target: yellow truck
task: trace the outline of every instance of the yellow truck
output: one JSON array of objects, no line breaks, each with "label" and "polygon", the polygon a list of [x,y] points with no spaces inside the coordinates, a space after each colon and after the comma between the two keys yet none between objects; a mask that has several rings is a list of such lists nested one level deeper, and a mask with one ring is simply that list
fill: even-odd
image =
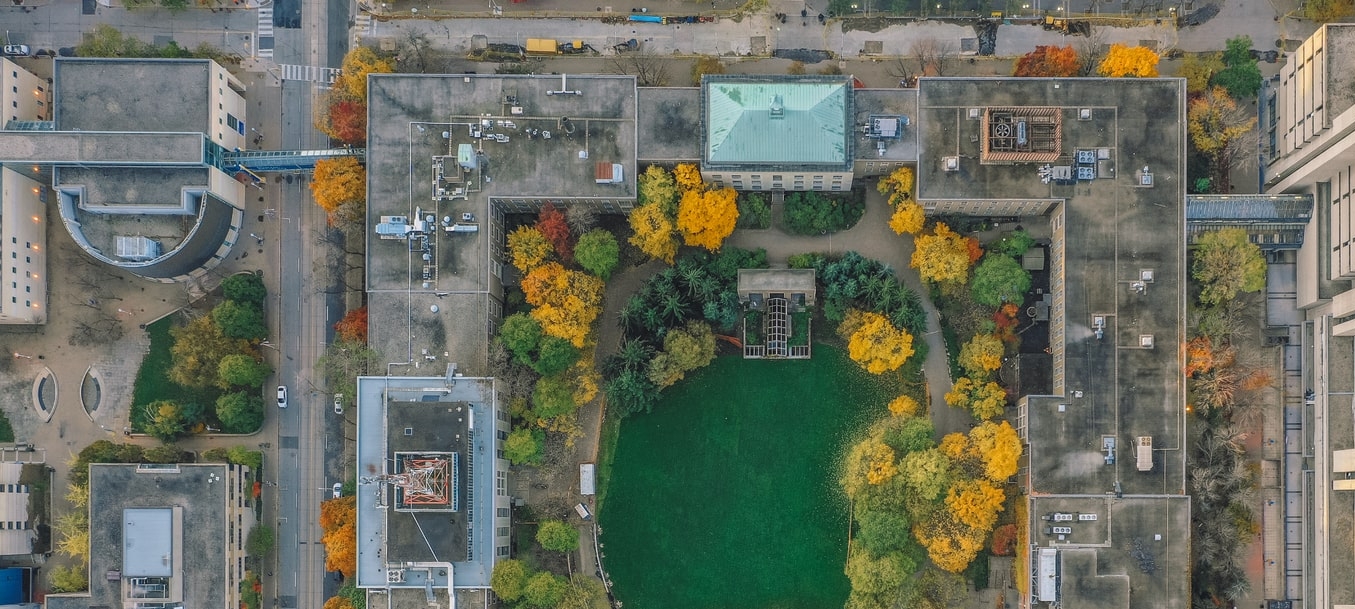
[{"label": "yellow truck", "polygon": [[559,53],[557,42],[553,39],[540,39],[528,38],[526,45],[526,53],[530,55],[555,55]]}]

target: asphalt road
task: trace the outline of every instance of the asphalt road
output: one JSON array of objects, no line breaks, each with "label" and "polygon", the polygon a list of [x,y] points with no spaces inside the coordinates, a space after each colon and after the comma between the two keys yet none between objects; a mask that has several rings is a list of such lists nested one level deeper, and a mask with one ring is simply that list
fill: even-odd
[{"label": "asphalt road", "polygon": [[[305,176],[294,176],[281,184],[279,262],[282,355],[278,377],[291,388],[292,404],[279,414],[278,467],[278,501],[279,515],[277,585],[278,606],[284,609],[319,607],[337,588],[337,582],[326,576],[318,517],[321,501],[330,497],[330,487],[343,476],[341,436],[336,433],[343,419],[331,411],[332,396],[315,365],[329,339],[332,325],[343,313],[342,304],[326,299],[330,286],[316,286],[312,277],[312,259],[330,255],[316,246],[315,233],[326,226],[323,211],[313,202]],[[349,3],[345,0],[298,0],[300,28],[276,28],[275,62],[337,68],[346,49]],[[312,107],[320,91],[310,82],[283,81],[281,117],[260,117],[265,121],[280,121],[282,140],[276,147],[291,149],[328,148],[327,139],[312,127]]]},{"label": "asphalt road", "polygon": [[34,50],[75,46],[81,42],[83,32],[91,31],[98,24],[108,24],[127,34],[162,43],[172,39],[181,46],[192,47],[203,42],[246,56],[251,54],[258,13],[253,10],[236,9],[212,11],[199,9],[186,10],[176,13],[161,8],[148,8],[132,10],[97,6],[94,15],[84,15],[80,0],[55,0],[47,4],[28,7],[16,7],[7,2],[0,10],[0,21],[10,37],[10,43],[28,45]]}]

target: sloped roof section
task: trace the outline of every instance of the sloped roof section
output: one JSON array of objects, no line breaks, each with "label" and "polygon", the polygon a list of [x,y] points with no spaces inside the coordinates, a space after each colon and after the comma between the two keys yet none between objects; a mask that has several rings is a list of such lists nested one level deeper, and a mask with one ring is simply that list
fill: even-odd
[{"label": "sloped roof section", "polygon": [[772,166],[847,165],[851,159],[849,126],[851,86],[847,77],[797,77],[731,78],[707,77],[704,83],[705,119],[704,161],[710,165],[753,165]]}]

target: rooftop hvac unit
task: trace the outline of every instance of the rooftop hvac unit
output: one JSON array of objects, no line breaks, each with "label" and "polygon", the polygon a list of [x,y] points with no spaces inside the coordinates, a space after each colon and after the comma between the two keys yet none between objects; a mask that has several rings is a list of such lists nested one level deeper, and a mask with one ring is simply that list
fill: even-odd
[{"label": "rooftop hvac unit", "polygon": [[950,156],[948,157],[943,157],[943,163],[944,171],[949,172],[955,172],[959,170],[959,156]]},{"label": "rooftop hvac unit", "polygon": [[144,236],[117,236],[115,240],[117,256],[125,260],[140,262],[152,260],[160,256],[161,250],[159,242]]}]

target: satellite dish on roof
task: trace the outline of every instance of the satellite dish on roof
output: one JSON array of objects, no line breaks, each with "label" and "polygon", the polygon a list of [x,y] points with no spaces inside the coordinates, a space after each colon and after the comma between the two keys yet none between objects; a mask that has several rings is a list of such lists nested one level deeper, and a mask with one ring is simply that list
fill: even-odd
[{"label": "satellite dish on roof", "polygon": [[430,306],[430,312],[434,313],[438,313],[440,309],[438,305],[434,304]]}]

